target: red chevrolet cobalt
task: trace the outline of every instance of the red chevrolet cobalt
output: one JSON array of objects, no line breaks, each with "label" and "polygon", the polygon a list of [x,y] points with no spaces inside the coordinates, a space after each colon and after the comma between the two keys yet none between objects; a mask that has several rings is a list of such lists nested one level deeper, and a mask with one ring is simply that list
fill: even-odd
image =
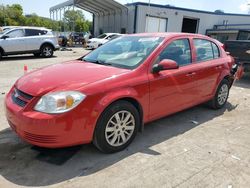
[{"label": "red chevrolet cobalt", "polygon": [[176,33],[157,33],[153,34],[142,34],[128,35],[115,39],[77,60],[47,67],[34,71],[23,76],[16,82],[7,95],[5,101],[7,120],[14,131],[26,141],[34,145],[51,148],[64,147],[93,142],[101,151],[109,153],[119,151],[127,147],[146,123],[205,102],[209,101],[212,107],[216,109],[223,107],[227,101],[229,90],[234,80],[233,69],[234,61],[232,57],[226,54],[219,42],[203,35]]}]

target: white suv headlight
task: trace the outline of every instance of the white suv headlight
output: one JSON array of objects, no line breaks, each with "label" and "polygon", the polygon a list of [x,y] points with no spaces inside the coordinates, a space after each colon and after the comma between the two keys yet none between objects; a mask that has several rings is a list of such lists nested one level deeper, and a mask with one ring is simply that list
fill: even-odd
[{"label": "white suv headlight", "polygon": [[38,111],[50,114],[54,114],[63,113],[71,110],[74,108],[79,104],[85,99],[86,95],[83,94],[79,92],[73,91],[63,91],[61,92],[57,92],[49,93],[45,95],[39,100],[34,109],[37,111]]}]

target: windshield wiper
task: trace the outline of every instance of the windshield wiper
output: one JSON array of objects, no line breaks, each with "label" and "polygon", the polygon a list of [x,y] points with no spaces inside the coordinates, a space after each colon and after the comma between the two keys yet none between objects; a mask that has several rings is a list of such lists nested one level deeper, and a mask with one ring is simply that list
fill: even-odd
[{"label": "windshield wiper", "polygon": [[111,65],[113,64],[103,61],[99,60],[95,60],[85,59],[84,58],[81,60],[88,62],[102,65]]}]

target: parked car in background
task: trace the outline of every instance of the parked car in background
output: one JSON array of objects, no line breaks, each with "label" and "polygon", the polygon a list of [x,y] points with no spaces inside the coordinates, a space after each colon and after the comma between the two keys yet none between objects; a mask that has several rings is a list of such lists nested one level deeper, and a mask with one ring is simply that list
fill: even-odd
[{"label": "parked car in background", "polygon": [[250,40],[230,40],[225,42],[225,49],[228,53],[229,51],[231,55],[237,59],[237,61],[238,61],[243,64],[244,70],[246,72],[250,72]]},{"label": "parked car in background", "polygon": [[32,53],[36,56],[48,57],[52,57],[55,50],[58,50],[59,48],[58,42],[56,37],[52,34],[51,30],[43,28],[31,27],[16,27],[18,28],[11,29],[5,32],[1,35],[0,36],[0,58],[3,56]]},{"label": "parked car in background", "polygon": [[72,32],[69,37],[70,38],[71,38],[73,42],[78,43],[82,43],[82,41],[84,38],[84,33],[82,32]]},{"label": "parked car in background", "polygon": [[115,38],[122,36],[122,34],[116,33],[105,33],[100,35],[96,38],[93,38],[88,40],[87,44],[87,48],[90,49],[95,49],[99,47],[105,43]]},{"label": "parked car in background", "polygon": [[223,108],[227,101],[230,89],[237,73],[237,67],[233,58],[227,54],[217,41],[203,35],[179,33],[157,33],[153,34],[146,33],[142,34],[126,35],[111,41],[77,60],[43,68],[27,74],[17,80],[5,98],[6,116],[11,127],[21,138],[34,145],[53,148],[70,146],[93,142],[97,148],[107,153],[120,151],[127,147],[135,137],[138,131],[143,129],[144,124],[208,101],[212,108],[217,109]]},{"label": "parked car in background", "polygon": [[66,36],[62,35],[61,34],[58,38],[58,44],[63,47],[66,47],[67,45],[68,40]]}]

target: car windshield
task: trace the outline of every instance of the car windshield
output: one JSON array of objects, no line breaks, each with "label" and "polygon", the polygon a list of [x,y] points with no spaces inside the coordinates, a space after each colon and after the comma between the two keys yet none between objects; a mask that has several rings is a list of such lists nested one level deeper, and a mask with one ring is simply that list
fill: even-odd
[{"label": "car windshield", "polygon": [[106,37],[108,35],[104,34],[101,34],[103,35],[100,35],[96,38],[102,39]]},{"label": "car windshield", "polygon": [[125,36],[113,40],[98,48],[84,57],[83,60],[84,61],[96,63],[106,65],[118,67],[129,69],[133,69],[139,66],[150,54],[160,43],[163,39],[164,38],[158,37],[152,37],[132,36]]}]

